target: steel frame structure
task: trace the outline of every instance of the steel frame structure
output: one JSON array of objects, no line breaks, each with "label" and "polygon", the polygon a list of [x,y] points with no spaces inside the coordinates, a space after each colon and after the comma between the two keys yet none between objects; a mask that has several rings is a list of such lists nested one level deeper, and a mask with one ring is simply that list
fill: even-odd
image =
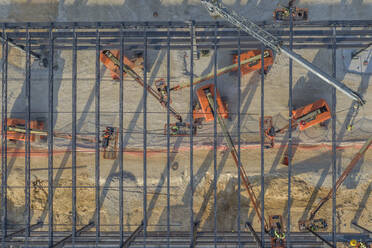
[{"label": "steel frame structure", "polygon": [[[213,184],[214,190],[214,229],[211,233],[195,230],[198,226],[195,222],[193,210],[194,181],[193,140],[193,132],[189,136],[190,160],[189,168],[191,189],[189,232],[176,232],[171,230],[170,208],[170,135],[167,131],[167,206],[166,231],[158,232],[148,231],[147,206],[147,100],[148,94],[144,87],[143,94],[143,117],[144,121],[143,132],[143,179],[144,183],[143,202],[143,222],[134,233],[124,232],[123,197],[123,170],[125,162],[122,152],[119,152],[119,168],[120,172],[119,191],[119,232],[104,232],[100,230],[100,197],[99,193],[102,188],[99,184],[100,168],[100,72],[99,52],[103,49],[120,49],[121,68],[123,68],[124,49],[144,52],[144,84],[147,85],[147,54],[149,49],[167,49],[167,85],[170,86],[170,51],[177,49],[188,50],[190,54],[190,82],[193,82],[193,69],[196,50],[209,49],[214,51],[214,71],[216,75],[218,49],[236,49],[240,58],[241,50],[253,48],[260,49],[265,48],[252,38],[224,22],[190,22],[144,22],[60,23],[3,23],[1,33],[3,61],[2,68],[2,130],[1,145],[2,149],[1,220],[1,243],[4,248],[13,245],[29,247],[55,247],[62,243],[66,247],[84,247],[89,246],[106,247],[125,247],[128,242],[134,247],[211,247],[257,247],[251,233],[243,231],[239,223],[235,233],[223,233],[217,231],[216,223],[217,211],[216,207],[217,189],[217,129],[214,121],[214,150],[213,154],[214,176]],[[54,231],[53,218],[53,135],[48,135],[48,214],[49,218],[47,223],[31,223],[30,212],[30,111],[31,57],[42,60],[43,51],[47,50],[49,93],[48,133],[53,134],[53,103],[54,99],[53,82],[54,51],[62,49],[72,51],[72,141],[71,145],[72,159],[72,221],[71,232]],[[95,50],[96,73],[95,78],[95,197],[96,214],[90,223],[78,228],[77,222],[76,191],[76,152],[77,54],[78,50]],[[7,174],[8,158],[6,137],[8,110],[8,50],[11,45],[25,51],[26,55],[25,75],[27,99],[25,157],[25,225],[12,225],[7,222]],[[369,44],[372,33],[372,20],[370,21],[324,21],[293,24],[269,24],[261,23],[267,30],[281,39],[292,49],[314,49],[325,48],[332,49],[333,75],[336,76],[336,49],[341,48],[363,48]],[[287,247],[318,247],[322,244],[310,234],[293,232],[287,224]],[[336,93],[334,88],[332,94],[332,184],[336,179]],[[345,234],[336,233],[336,197],[335,192],[332,197],[332,232],[321,235],[335,245]],[[119,119],[119,130],[123,130],[124,107],[123,88],[125,81],[122,74],[120,78]],[[262,227],[259,236],[263,242],[262,247],[269,244],[269,237],[264,232],[264,195],[261,194]],[[288,206],[287,223],[291,222],[290,208],[291,204],[291,158],[289,158],[288,175]],[[289,125],[291,125],[292,103],[292,63],[290,59],[289,70]],[[262,132],[261,137],[261,190],[264,191],[264,137]],[[241,159],[240,124],[241,113],[238,109],[238,140],[237,145],[239,164]],[[264,117],[264,88],[265,78],[262,72],[261,83],[261,116]],[[192,130],[192,105],[194,97],[194,89],[191,85],[189,92],[191,125]],[[119,150],[123,151],[123,131],[119,131]],[[242,220],[240,209],[241,199],[238,193],[238,223]],[[238,168],[238,192],[241,191],[240,171]],[[241,90],[236,94],[239,108],[241,101]],[[289,149],[291,149],[291,128],[289,128]],[[169,107],[167,113],[167,123],[171,121]],[[37,231],[41,227],[47,227],[47,231]],[[218,80],[215,75],[214,84],[218,87]],[[239,75],[238,84],[240,89],[241,80]],[[260,126],[263,130],[263,118]]]}]

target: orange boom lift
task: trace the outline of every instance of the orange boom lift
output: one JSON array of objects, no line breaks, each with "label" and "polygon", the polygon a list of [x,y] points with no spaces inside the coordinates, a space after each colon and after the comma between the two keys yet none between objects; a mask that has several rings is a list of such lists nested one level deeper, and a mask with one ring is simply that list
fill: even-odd
[{"label": "orange boom lift", "polygon": [[[199,102],[196,106],[194,106],[193,114],[193,118],[196,123],[200,123],[204,119],[205,122],[209,122],[214,120],[214,114],[210,105],[207,97],[206,92],[210,92],[211,96],[212,94],[212,99],[214,96],[214,85],[210,84],[205,86],[198,89],[196,93],[198,98]],[[217,90],[216,92],[217,93],[216,100],[218,107],[218,113],[221,117],[225,119],[228,118],[228,113],[226,104],[222,101],[220,94]]]},{"label": "orange boom lift", "polygon": [[[330,109],[327,103],[324,99],[320,99],[313,103],[297,109],[292,111],[292,129],[299,128],[300,132],[304,130],[315,125],[323,123],[331,118],[331,114]],[[266,148],[272,148],[274,145],[274,139],[277,133],[281,133],[289,128],[289,124],[288,124],[282,128],[277,130],[273,127],[272,116],[264,116],[264,123],[265,145]]]},{"label": "orange boom lift", "polygon": [[[258,205],[258,201],[243,165],[239,163],[238,154],[232,139],[225,124],[223,119],[228,118],[228,114],[226,106],[221,100],[218,90],[216,97],[217,106],[215,108],[214,101],[214,85],[208,85],[197,89],[197,95],[201,106],[205,106],[200,108],[204,111],[204,115],[197,111],[194,111],[194,116],[199,117],[199,119],[204,119],[207,121],[211,121],[217,118],[217,121],[227,142],[229,150],[237,167],[240,171],[241,178],[244,186],[246,189],[255,211],[261,222],[262,214]],[[264,223],[264,227],[266,232],[270,234],[271,238],[272,247],[279,248],[285,248],[285,236],[282,221],[282,216],[278,215],[273,215],[275,216],[270,216],[270,220],[269,224],[263,215]]]},{"label": "orange boom lift", "polygon": [[[254,71],[260,71],[261,69],[261,50],[251,50],[240,54],[241,66],[241,74],[244,75]],[[270,66],[272,66],[274,61],[273,56],[273,52],[270,50],[265,50],[264,53],[264,71],[265,75],[267,73]],[[237,71],[238,69],[238,55],[234,55],[233,60],[233,62],[236,66],[231,70],[233,71]],[[250,62],[244,63],[242,62],[247,61],[251,58],[260,58]]]},{"label": "orange boom lift", "polygon": [[[24,119],[8,118],[7,121],[7,139],[11,141],[19,141],[26,142],[26,128],[25,123],[26,123]],[[41,139],[48,136],[48,132],[43,128],[45,128],[44,121],[38,120],[30,120],[30,142],[37,142]],[[54,132],[53,135],[55,137],[65,139],[72,139],[72,135],[58,132]],[[95,142],[95,138],[90,138],[84,137],[80,135],[77,135],[76,138],[81,141],[88,142]]]},{"label": "orange boom lift", "polygon": [[[240,66],[241,64],[241,74],[244,75],[250,72],[256,71],[261,69],[261,50],[252,50],[247,52],[241,53]],[[188,82],[184,82],[169,89],[175,91],[195,85],[203,82],[210,79],[214,78],[214,71],[204,76],[194,79],[193,83]],[[233,71],[238,71],[238,55],[234,55],[233,60],[233,64],[222,68],[217,70],[216,76],[219,76],[226,73]],[[265,74],[268,70],[273,64],[274,59],[272,50],[264,50],[264,64]]]}]

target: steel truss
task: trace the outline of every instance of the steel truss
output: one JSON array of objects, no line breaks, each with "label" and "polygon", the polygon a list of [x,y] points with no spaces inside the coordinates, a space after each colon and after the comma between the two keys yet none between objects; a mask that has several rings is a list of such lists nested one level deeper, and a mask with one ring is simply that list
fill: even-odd
[{"label": "steel truss", "polygon": [[[64,23],[1,23],[2,59],[2,152],[1,217],[1,244],[5,247],[16,245],[31,247],[50,247],[63,243],[65,247],[85,247],[92,244],[101,247],[123,246],[132,233],[123,232],[123,180],[119,184],[120,199],[118,207],[120,220],[119,231],[108,233],[100,230],[100,187],[99,183],[100,165],[99,149],[100,125],[100,70],[99,53],[101,49],[119,49],[121,60],[124,54],[124,48],[143,52],[145,57],[144,70],[144,81],[147,85],[146,73],[148,69],[146,63],[148,49],[167,49],[167,81],[169,85],[170,73],[169,54],[171,50],[181,49],[190,51],[191,62],[195,61],[195,51],[202,49],[212,49],[217,53],[219,49],[235,49],[240,54],[242,49],[254,48],[259,49],[263,47],[256,40],[224,22],[158,22],[144,23],[140,22]],[[72,51],[72,121],[72,223],[71,232],[56,231],[53,221],[53,135],[48,135],[48,183],[48,209],[49,219],[44,223],[31,223],[30,212],[30,154],[29,127],[26,133],[25,152],[25,223],[15,228],[7,222],[7,174],[8,158],[6,137],[8,110],[8,51],[11,46],[26,52],[26,64],[25,68],[27,91],[31,85],[30,70],[31,57],[46,61],[43,65],[49,68],[49,120],[49,133],[53,133],[53,64],[53,56],[56,50],[64,49]],[[97,213],[91,223],[85,223],[85,227],[77,228],[76,189],[76,142],[77,50],[96,50],[95,113],[96,151],[95,158],[96,200],[95,205]],[[170,211],[170,166],[169,162],[170,150],[169,133],[167,141],[167,231],[155,232],[148,231],[147,209],[146,158],[147,145],[146,138],[147,128],[145,120],[143,144],[144,156],[143,170],[144,176],[143,210],[144,214],[143,226],[131,241],[133,247],[187,247],[191,246],[208,247],[212,245],[224,247],[256,247],[256,243],[251,233],[244,231],[238,224],[235,232],[230,233],[212,232],[202,232],[195,224],[193,209],[193,197],[190,198],[190,218],[188,232],[176,232],[171,230]],[[301,23],[288,27],[288,24],[275,24],[259,23],[268,31],[279,38],[292,49],[312,49],[327,48],[333,51],[333,72],[335,76],[335,53],[337,48],[363,48],[369,44],[372,36],[372,20],[368,21],[325,21]],[[292,247],[320,247],[322,243],[309,233],[296,233],[291,231],[291,226],[287,225],[288,234],[287,239]],[[335,92],[333,92],[332,113],[332,177],[334,185],[336,177],[336,135]],[[343,239],[343,234],[335,233],[336,195],[333,193],[332,216],[333,232],[321,234],[326,239],[335,244]],[[193,133],[190,131],[190,174],[191,196],[193,196]],[[123,85],[126,81],[120,76],[120,97],[118,105],[120,109],[120,128],[123,128]],[[30,94],[27,94],[27,127],[30,120]],[[123,175],[123,165],[126,161],[119,152],[119,163],[120,175]],[[240,122],[238,121],[238,159],[240,165]],[[261,189],[264,190],[264,163],[261,162]],[[268,245],[269,237],[263,233],[263,225],[258,235]],[[261,97],[261,115],[264,116],[264,91],[262,86]],[[119,132],[119,150],[123,151],[123,132]],[[144,89],[144,121],[146,118],[146,105],[147,93]],[[193,63],[190,63],[190,82],[193,82]],[[238,215],[239,223],[242,218],[240,211],[240,194],[239,194]],[[261,159],[264,160],[263,145],[263,137],[261,137]],[[190,105],[193,101],[193,87],[190,87]],[[289,186],[288,193],[288,202],[289,206],[292,198]],[[290,183],[291,171],[290,164],[287,181]],[[292,69],[288,78],[292,86]],[[239,90],[237,97],[240,106],[241,93]],[[290,223],[290,207],[288,208],[288,223]],[[290,94],[290,109],[292,109],[292,94]],[[265,79],[262,75],[261,82],[263,87]],[[169,108],[166,117],[169,125]],[[37,231],[42,226],[46,231]],[[216,165],[216,151],[213,158]],[[213,189],[216,193],[216,179]],[[238,120],[240,120],[240,112],[238,108]],[[240,176],[238,183],[240,193]],[[260,203],[264,204],[263,196]],[[240,76],[238,80],[240,86]]]}]

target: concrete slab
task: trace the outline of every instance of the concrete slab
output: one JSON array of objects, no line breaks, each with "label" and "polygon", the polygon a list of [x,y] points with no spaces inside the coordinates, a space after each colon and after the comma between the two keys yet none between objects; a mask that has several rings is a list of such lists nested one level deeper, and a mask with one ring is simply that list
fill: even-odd
[{"label": "concrete slab", "polygon": [[344,64],[346,72],[358,74],[363,75],[371,75],[372,73],[372,68],[371,64],[372,56],[372,49],[368,49],[360,52],[356,57],[352,58],[354,53],[361,49],[343,49],[343,56]]}]

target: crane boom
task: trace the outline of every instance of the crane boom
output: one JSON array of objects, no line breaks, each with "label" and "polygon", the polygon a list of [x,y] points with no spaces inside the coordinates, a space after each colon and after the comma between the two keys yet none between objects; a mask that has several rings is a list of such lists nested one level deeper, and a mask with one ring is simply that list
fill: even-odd
[{"label": "crane boom", "polygon": [[286,47],[282,45],[282,41],[257,25],[249,20],[239,15],[232,10],[225,7],[217,0],[201,0],[201,2],[207,9],[211,15],[216,16],[220,16],[238,28],[244,31],[265,45],[273,50],[278,53],[282,53],[286,55],[316,75],[324,81],[329,84],[333,86],[340,91],[349,97],[356,101],[361,105],[365,104],[365,100],[357,93],[336,79],[332,77],[308,61],[298,54],[292,51]]},{"label": "crane boom", "polygon": [[[257,203],[257,199],[252,187],[251,183],[250,183],[246,172],[242,164],[240,163],[239,165],[238,153],[236,149],[232,139],[224,122],[220,115],[214,106],[214,100],[212,94],[208,88],[206,91],[206,96],[211,109],[214,116],[217,120],[222,130],[224,136],[227,142],[228,146],[236,165],[240,171],[240,174],[243,182],[251,200],[258,217],[261,222],[262,215]],[[264,220],[264,226],[266,231],[270,230],[269,229],[266,219],[265,217]]]}]

